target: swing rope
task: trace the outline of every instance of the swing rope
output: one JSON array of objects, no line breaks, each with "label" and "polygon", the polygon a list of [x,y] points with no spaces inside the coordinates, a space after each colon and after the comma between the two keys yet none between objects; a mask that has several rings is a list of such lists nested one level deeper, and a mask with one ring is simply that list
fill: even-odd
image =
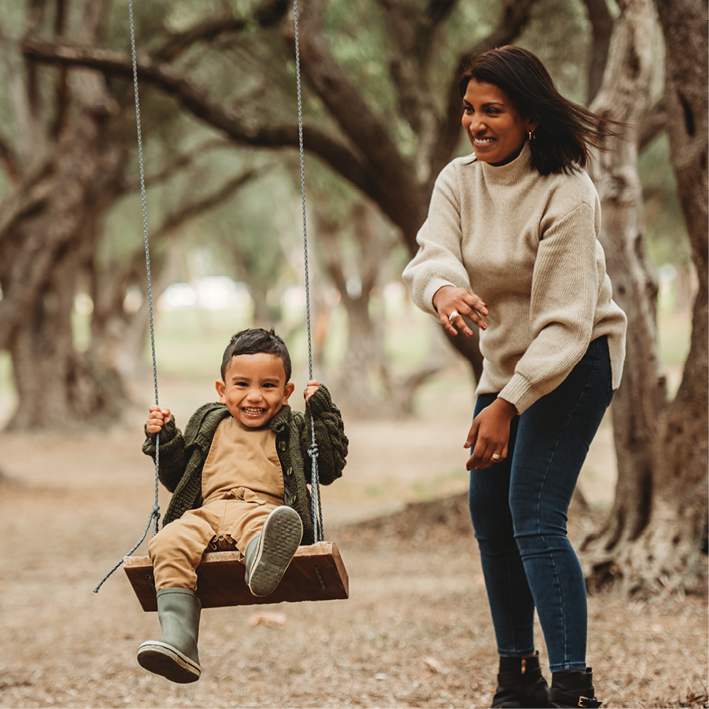
[{"label": "swing rope", "polygon": [[[154,324],[151,278],[147,210],[140,110],[138,88],[136,44],[132,0],[128,0],[134,93],[136,112],[138,151],[143,228],[146,267],[151,349],[155,405],[159,406]],[[159,453],[160,433],[156,437],[154,496],[154,504],[143,533],[140,539],[125,556],[131,556],[136,549],[140,546],[146,537],[152,521],[153,525],[153,536],[157,535],[160,516],[159,497]],[[94,590],[97,594],[103,583],[124,563],[122,558],[104,577]]]},{"label": "swing rope", "polygon": [[[296,73],[298,116],[300,168],[303,233],[304,259],[304,279],[306,295],[306,313],[308,346],[309,380],[313,380],[313,367],[310,300],[306,208],[304,154],[302,103],[299,40],[297,0],[293,0]],[[318,449],[315,437],[315,429],[312,411],[310,411],[312,442],[308,452],[311,459],[311,492],[312,514],[315,542],[321,541],[324,537],[318,466]]]},{"label": "swing rope", "polygon": [[[151,348],[155,405],[159,405],[152,290],[151,279],[148,224],[140,108],[138,88],[137,58],[132,0],[128,2],[137,134],[144,243],[145,253]],[[309,380],[313,379],[313,367],[307,233],[302,109],[297,0],[294,1],[295,50],[298,110],[300,167],[304,257],[309,374]],[[308,453],[312,462],[311,489],[314,542],[320,541],[324,538],[318,467],[318,448],[315,437],[314,417],[310,411],[312,440]],[[144,531],[139,540],[125,556],[131,556],[145,539],[152,522],[153,526],[153,536],[157,535],[160,516],[159,497],[159,453],[160,433],[156,437],[154,503]],[[104,582],[124,563],[122,558],[103,578],[93,591],[97,594]]]}]

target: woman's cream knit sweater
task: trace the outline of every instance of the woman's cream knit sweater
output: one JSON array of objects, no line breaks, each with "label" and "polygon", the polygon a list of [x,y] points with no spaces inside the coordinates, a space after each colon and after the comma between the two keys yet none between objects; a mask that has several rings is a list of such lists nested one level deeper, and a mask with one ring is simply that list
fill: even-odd
[{"label": "woman's cream knit sweater", "polygon": [[559,385],[581,359],[592,340],[607,335],[615,390],[620,384],[625,352],[626,316],[612,298],[611,282],[606,273],[604,252],[597,238],[600,227],[600,203],[594,186],[585,171],[542,177],[530,164],[531,153],[526,143],[520,155],[509,164],[497,168],[470,156],[454,160],[440,173],[434,188],[427,219],[418,234],[419,251],[403,272],[415,305],[436,316],[432,296],[444,285],[470,289],[486,303],[490,314],[485,318],[488,328],[480,333],[480,349],[484,358],[483,373],[476,394],[497,393],[521,412]]}]

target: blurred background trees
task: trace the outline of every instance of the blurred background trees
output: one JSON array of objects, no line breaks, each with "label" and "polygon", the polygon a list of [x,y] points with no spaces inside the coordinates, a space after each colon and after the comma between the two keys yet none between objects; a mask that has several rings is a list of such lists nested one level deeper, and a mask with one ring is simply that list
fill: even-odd
[{"label": "blurred background trees", "polygon": [[[629,374],[613,407],[619,465],[618,496],[605,528],[588,540],[588,576],[598,586],[622,580],[628,593],[655,587],[662,576],[668,589],[691,588],[697,579],[692,560],[705,544],[706,392],[706,67],[695,58],[706,55],[706,4],[699,0],[498,0],[306,0],[299,9],[309,219],[315,360],[328,370],[339,401],[353,416],[412,414],[417,389],[453,357],[437,328],[424,329],[425,353],[402,368],[391,356],[398,346],[386,338],[393,319],[405,317],[405,304],[392,317],[386,295],[401,297],[400,270],[416,250],[415,235],[425,217],[433,181],[447,161],[470,150],[461,132],[458,75],[472,54],[503,44],[521,44],[541,56],[564,95],[631,124],[623,143],[596,164],[594,176],[605,204],[605,245],[618,299],[630,316]],[[6,351],[18,401],[8,426],[19,430],[114,422],[131,399],[131,386],[144,370],[147,317],[127,0],[28,0],[2,9],[0,100],[0,351]],[[154,298],[187,305],[200,296],[189,283],[212,287],[211,297],[242,313],[234,325],[276,326],[296,348],[303,341],[302,260],[293,16],[287,0],[160,0],[135,6]],[[658,489],[676,510],[691,501],[692,520],[658,562],[639,574],[629,568],[634,545],[652,525]],[[694,309],[693,338],[684,372],[667,378],[658,349],[658,295],[663,309]],[[481,369],[476,340],[453,341],[476,376]],[[328,335],[343,321],[340,355],[332,356]],[[675,568],[669,560],[682,543],[688,545]]]}]

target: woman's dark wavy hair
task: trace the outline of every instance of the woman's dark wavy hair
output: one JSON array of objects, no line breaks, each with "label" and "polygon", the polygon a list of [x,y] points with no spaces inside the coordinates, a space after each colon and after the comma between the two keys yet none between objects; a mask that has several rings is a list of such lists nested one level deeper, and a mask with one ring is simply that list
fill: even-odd
[{"label": "woman's dark wavy hair", "polygon": [[270,331],[260,328],[254,328],[241,331],[233,335],[224,353],[221,368],[222,381],[226,381],[226,373],[232,358],[240,355],[265,353],[274,355],[282,360],[287,382],[291,379],[292,367],[289,352],[283,340],[271,329]]},{"label": "woman's dark wavy hair", "polygon": [[502,89],[515,104],[520,114],[525,117],[538,117],[539,123],[530,142],[532,166],[542,175],[554,173],[570,173],[579,168],[585,167],[589,159],[589,147],[606,151],[605,138],[618,135],[610,126],[622,126],[623,124],[603,118],[563,97],[558,91],[551,77],[541,61],[532,53],[519,47],[510,45],[488,51],[475,57],[463,74],[459,84],[461,96],[465,95],[470,80],[492,84]]}]

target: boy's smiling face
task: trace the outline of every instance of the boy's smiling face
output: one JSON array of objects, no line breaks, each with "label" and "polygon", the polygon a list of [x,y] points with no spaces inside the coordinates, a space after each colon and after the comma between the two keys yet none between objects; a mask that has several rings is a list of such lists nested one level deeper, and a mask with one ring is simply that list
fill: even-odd
[{"label": "boy's smiling face", "polygon": [[226,371],[225,381],[216,381],[216,387],[220,402],[226,405],[232,417],[247,427],[256,428],[266,426],[288,401],[294,389],[294,384],[287,383],[283,361],[274,354],[256,353],[233,356]]}]

